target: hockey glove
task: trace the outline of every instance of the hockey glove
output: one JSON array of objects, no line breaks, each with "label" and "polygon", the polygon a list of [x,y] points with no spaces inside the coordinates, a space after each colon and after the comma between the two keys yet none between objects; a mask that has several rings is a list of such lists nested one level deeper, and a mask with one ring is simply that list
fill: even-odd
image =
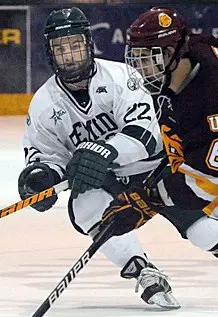
[{"label": "hockey glove", "polygon": [[92,189],[97,189],[101,188],[105,181],[108,168],[116,167],[119,165],[113,163],[114,159],[118,156],[118,153],[114,147],[108,144],[103,141],[97,141],[95,142],[84,142],[79,145],[74,153],[73,157],[69,162],[66,168],[66,172],[65,176],[69,182],[69,187],[72,191],[71,196],[74,199],[80,194]]},{"label": "hockey glove", "polygon": [[136,188],[136,190],[128,191],[129,192],[124,192],[119,195],[111,202],[109,206],[105,211],[103,215],[102,220],[101,227],[106,226],[113,220],[115,224],[115,231],[114,235],[119,236],[138,228],[143,225],[157,213],[153,211],[152,205],[149,201],[149,197],[143,188]]},{"label": "hockey glove", "polygon": [[[21,199],[23,200],[35,194],[53,186],[58,183],[61,179],[58,173],[52,169],[48,165],[41,163],[35,163],[26,167],[21,173],[18,180],[18,189]],[[49,209],[54,205],[57,200],[57,195],[53,195],[53,196],[43,200],[30,206],[38,211],[42,212]]]}]

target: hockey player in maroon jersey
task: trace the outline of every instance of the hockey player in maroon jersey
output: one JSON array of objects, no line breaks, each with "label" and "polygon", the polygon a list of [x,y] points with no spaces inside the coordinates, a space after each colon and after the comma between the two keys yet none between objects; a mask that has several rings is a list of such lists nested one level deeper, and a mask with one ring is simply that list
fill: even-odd
[{"label": "hockey player in maroon jersey", "polygon": [[[158,182],[150,188],[137,187],[117,197],[106,210],[103,216],[103,224],[106,225],[113,217],[117,222],[117,235],[123,234],[144,224],[144,217],[151,209],[163,215],[175,225],[184,238],[188,238],[192,243],[205,251],[209,251],[218,257],[218,137],[218,41],[213,37],[207,37],[191,34],[181,16],[174,10],[167,8],[153,8],[140,16],[130,27],[127,32],[127,43],[125,53],[125,58],[129,73],[128,86],[132,89],[141,89],[155,97],[156,111],[171,169],[167,167]],[[135,78],[139,71],[142,79]]]}]

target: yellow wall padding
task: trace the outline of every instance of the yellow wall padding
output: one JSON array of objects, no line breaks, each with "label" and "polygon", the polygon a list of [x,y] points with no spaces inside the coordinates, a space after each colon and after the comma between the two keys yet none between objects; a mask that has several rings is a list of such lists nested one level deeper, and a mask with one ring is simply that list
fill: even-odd
[{"label": "yellow wall padding", "polygon": [[30,102],[33,96],[33,94],[0,94],[0,116],[7,115],[25,115],[27,114]]}]

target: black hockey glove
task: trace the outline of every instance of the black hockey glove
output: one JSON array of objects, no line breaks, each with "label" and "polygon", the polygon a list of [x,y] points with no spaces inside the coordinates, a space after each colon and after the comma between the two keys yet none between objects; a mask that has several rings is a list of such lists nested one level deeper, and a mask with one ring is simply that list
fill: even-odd
[{"label": "black hockey glove", "polygon": [[[21,173],[18,180],[18,189],[21,199],[23,200],[35,194],[53,186],[54,185],[60,182],[61,179],[58,173],[52,169],[48,165],[41,163],[35,163],[26,167]],[[57,200],[57,195],[53,195],[53,196],[43,200],[30,206],[38,211],[42,212],[49,209],[54,205]]]},{"label": "black hockey glove", "polygon": [[114,147],[108,144],[103,141],[97,141],[95,142],[84,142],[79,145],[76,150],[72,158],[67,165],[66,170],[65,176],[69,182],[69,187],[72,191],[71,196],[74,199],[80,194],[92,189],[98,189],[102,187],[105,181],[108,168],[118,167],[120,165],[112,163],[118,155],[118,153]]},{"label": "black hockey glove", "polygon": [[143,225],[156,214],[156,209],[163,207],[162,203],[157,200],[149,198],[150,192],[149,188],[145,190],[142,188],[136,188],[130,191],[124,192],[119,195],[111,202],[109,206],[105,211],[103,215],[102,220],[101,227],[107,226],[111,221],[114,221],[115,225],[114,235],[119,236],[138,228]]}]

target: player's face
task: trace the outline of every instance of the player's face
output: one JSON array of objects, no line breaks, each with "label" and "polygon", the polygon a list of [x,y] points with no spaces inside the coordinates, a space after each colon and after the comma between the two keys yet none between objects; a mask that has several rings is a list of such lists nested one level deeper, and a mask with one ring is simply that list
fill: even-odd
[{"label": "player's face", "polygon": [[127,45],[125,52],[125,59],[127,64],[133,68],[129,68],[129,74],[130,78],[134,78],[135,74],[135,70],[142,75],[142,79],[138,83],[141,88],[145,87],[144,88],[151,93],[159,93],[165,81],[165,71],[166,67],[169,63],[173,55],[174,51],[173,47],[168,47],[163,49],[160,47],[154,47],[150,48],[142,47],[132,47]]},{"label": "player's face", "polygon": [[78,35],[73,35],[52,39],[50,40],[50,44],[55,62],[60,68],[65,70],[68,71],[72,71],[77,70],[86,63],[87,59],[87,54],[86,41],[85,36],[81,34],[76,34]]},{"label": "player's face", "polygon": [[156,49],[155,47],[151,49],[143,48],[132,48],[132,56],[135,62],[135,68],[139,71],[142,76],[142,77],[153,76],[159,77],[165,69],[164,66],[164,62],[163,58],[162,49],[158,47]]},{"label": "player's face", "polygon": [[[173,47],[168,47],[164,49],[160,47],[152,47],[151,49],[145,48],[132,48],[132,54],[134,58],[135,56],[136,69],[137,67],[142,76],[146,76],[155,75],[157,78],[161,76],[163,72],[169,63],[175,51]],[[174,65],[172,65],[173,69]]]}]

